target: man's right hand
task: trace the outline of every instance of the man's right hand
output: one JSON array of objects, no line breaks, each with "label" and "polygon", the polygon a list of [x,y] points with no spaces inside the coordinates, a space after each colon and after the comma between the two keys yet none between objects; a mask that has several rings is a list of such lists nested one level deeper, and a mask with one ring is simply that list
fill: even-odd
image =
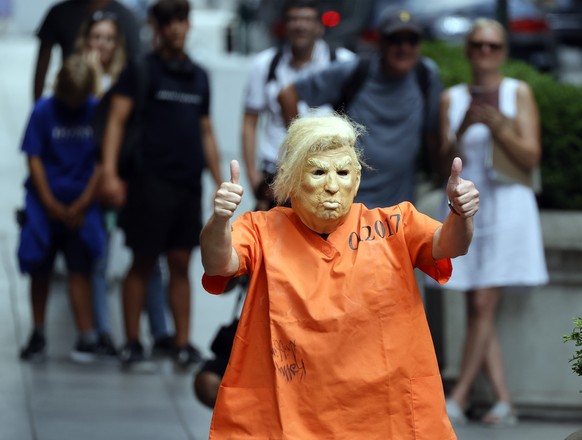
[{"label": "man's right hand", "polygon": [[112,207],[118,208],[124,205],[126,200],[126,184],[116,173],[104,173],[101,184],[101,198],[104,203]]},{"label": "man's right hand", "polygon": [[239,184],[240,176],[240,166],[237,160],[232,160],[230,164],[230,175],[231,177],[229,182],[223,182],[215,194],[214,203],[214,215],[219,218],[226,220],[232,218],[241,201],[244,190],[242,186]]},{"label": "man's right hand", "polygon": [[45,203],[45,208],[49,217],[53,220],[59,221],[60,222],[65,223],[67,216],[67,206],[59,201],[55,199],[51,199],[48,203]]}]

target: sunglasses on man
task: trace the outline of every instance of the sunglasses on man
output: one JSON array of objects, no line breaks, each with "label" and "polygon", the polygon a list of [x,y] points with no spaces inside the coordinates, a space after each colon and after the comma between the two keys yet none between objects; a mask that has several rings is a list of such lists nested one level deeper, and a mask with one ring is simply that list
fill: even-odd
[{"label": "sunglasses on man", "polygon": [[412,46],[418,45],[420,41],[420,35],[412,33],[408,34],[394,33],[396,34],[384,35],[383,37],[389,44],[396,45],[401,45],[408,44]]}]

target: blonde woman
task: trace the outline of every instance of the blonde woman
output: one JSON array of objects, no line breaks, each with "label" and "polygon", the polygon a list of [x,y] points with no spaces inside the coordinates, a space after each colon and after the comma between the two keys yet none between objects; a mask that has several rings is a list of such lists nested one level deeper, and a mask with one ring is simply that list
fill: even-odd
[{"label": "blonde woman", "polygon": [[[100,99],[117,80],[127,61],[124,38],[119,25],[116,14],[109,11],[96,11],[81,27],[75,46],[75,51],[86,59],[95,72],[94,94]],[[154,268],[148,287],[146,308],[148,314],[150,329],[154,341],[154,350],[156,354],[167,355],[173,351],[173,336],[166,320],[167,284],[163,262],[158,260]],[[93,310],[96,327],[99,335],[98,344],[98,351],[104,358],[116,358],[118,353],[112,340],[107,308],[107,283],[106,278],[107,264],[107,252],[104,257],[97,261],[93,274]],[[104,218],[110,233],[116,220],[114,211],[108,209]]]},{"label": "blonde woman", "polygon": [[[468,422],[464,413],[472,386],[481,369],[485,368],[497,401],[481,420],[488,425],[513,424],[517,421],[510,394],[505,378],[500,342],[495,327],[495,315],[504,288],[534,286],[546,283],[548,279],[544,255],[538,211],[534,192],[531,187],[531,176],[541,157],[540,120],[536,103],[530,87],[522,81],[504,77],[500,69],[507,57],[507,42],[504,29],[498,22],[488,19],[478,19],[466,40],[466,56],[471,66],[472,84],[460,84],[446,90],[441,97],[441,148],[442,168],[450,167],[450,158],[459,155],[463,158],[463,175],[475,183],[481,194],[480,212],[475,218],[475,235],[468,254],[455,260],[455,271],[446,287],[466,291],[467,311],[467,330],[458,380],[447,400],[447,409],[451,422],[459,424]],[[503,168],[499,157],[505,158]]]},{"label": "blonde woman", "polygon": [[83,54],[96,72],[96,78],[95,93],[97,97],[101,97],[117,79],[126,62],[126,56],[124,48],[124,38],[119,27],[115,13],[104,11],[96,11],[87,22],[84,23],[81,28],[75,44],[75,52],[79,54]]}]

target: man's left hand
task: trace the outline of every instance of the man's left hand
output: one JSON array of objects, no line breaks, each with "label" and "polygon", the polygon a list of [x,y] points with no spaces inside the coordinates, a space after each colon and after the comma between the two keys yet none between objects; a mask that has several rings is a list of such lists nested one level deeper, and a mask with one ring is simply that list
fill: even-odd
[{"label": "man's left hand", "polygon": [[477,213],[479,206],[479,192],[472,181],[461,179],[462,165],[462,160],[457,156],[453,161],[451,168],[451,172],[446,189],[449,202],[450,200],[451,209],[462,218],[468,218],[473,216]]}]

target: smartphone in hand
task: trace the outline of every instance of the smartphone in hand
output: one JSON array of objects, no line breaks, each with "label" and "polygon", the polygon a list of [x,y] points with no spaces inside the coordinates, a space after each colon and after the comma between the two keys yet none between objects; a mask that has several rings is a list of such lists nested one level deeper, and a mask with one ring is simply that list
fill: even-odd
[{"label": "smartphone in hand", "polygon": [[478,87],[474,86],[470,88],[470,92],[472,97],[472,103],[479,105],[487,104],[499,110],[499,88],[493,88],[495,89],[490,88]]}]

